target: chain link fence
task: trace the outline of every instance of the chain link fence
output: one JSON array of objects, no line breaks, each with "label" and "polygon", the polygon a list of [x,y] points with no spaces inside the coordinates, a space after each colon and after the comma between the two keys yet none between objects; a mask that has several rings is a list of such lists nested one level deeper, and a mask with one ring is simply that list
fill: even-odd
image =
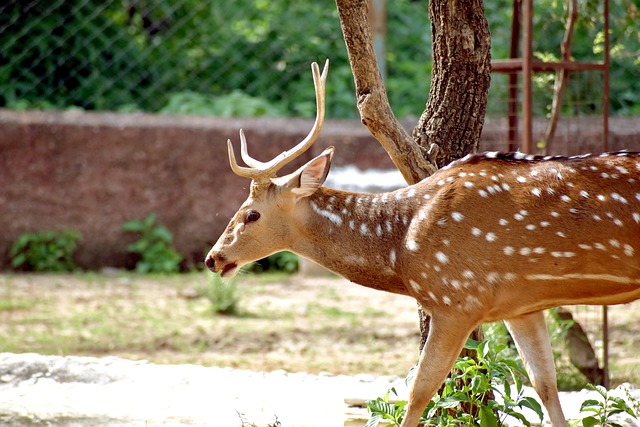
[{"label": "chain link fence", "polygon": [[[215,0],[5,0],[0,3],[0,81],[2,89],[0,105],[12,109],[57,109],[80,108],[90,110],[137,111],[228,116],[313,116],[315,109],[314,92],[309,66],[312,61],[323,62],[328,57],[331,61],[331,78],[327,89],[329,98],[328,115],[335,117],[350,117],[356,114],[352,79],[335,4],[329,1],[245,0],[223,1]],[[399,98],[416,88],[411,86],[417,77],[426,75],[428,36],[426,5],[403,1],[391,8],[394,25],[407,34],[391,47],[399,52],[394,61],[396,82],[411,74],[415,75],[404,84],[394,84]],[[426,99],[427,87],[423,81],[420,86]]]},{"label": "chain link fence", "polygon": [[[235,0],[231,2],[219,0],[0,0],[0,107],[15,109],[82,109],[132,112],[136,111],[227,116],[313,116],[315,106],[309,62],[331,59],[331,70],[327,88],[329,117],[357,117],[352,79],[335,5],[332,1],[300,0]],[[399,117],[418,116],[423,110],[428,91],[431,62],[427,1],[394,0],[387,2],[387,86],[392,107]],[[633,76],[637,70],[640,39],[634,19],[640,17],[636,7],[621,0],[612,0],[612,107],[614,113],[634,114],[640,110],[640,82]],[[537,1],[534,33],[546,35],[535,40],[536,52],[555,57],[563,34],[563,2]],[[487,0],[484,5],[493,36],[493,58],[507,58],[512,0]],[[584,59],[596,58],[602,43],[598,39],[598,12],[591,2],[585,2],[574,43],[577,57]],[[538,99],[545,100],[537,113],[544,116],[554,81],[540,83]],[[503,102],[489,103],[489,114],[503,114],[505,106]],[[499,88],[505,84],[496,77],[492,90],[500,97]],[[595,90],[579,87],[587,96]]]}]

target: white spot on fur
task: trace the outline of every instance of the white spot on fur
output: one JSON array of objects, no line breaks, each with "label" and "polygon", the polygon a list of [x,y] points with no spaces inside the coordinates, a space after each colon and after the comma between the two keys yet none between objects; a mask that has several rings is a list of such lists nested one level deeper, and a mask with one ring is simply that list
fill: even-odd
[{"label": "white spot on fur", "polygon": [[451,215],[452,219],[457,222],[461,222],[464,218],[464,216],[462,213],[458,212],[453,212]]},{"label": "white spot on fur", "polygon": [[449,259],[447,255],[440,251],[435,254],[436,258],[440,263],[445,264],[449,261]]},{"label": "white spot on fur", "polygon": [[409,282],[411,286],[416,293],[418,293],[421,291],[421,287],[419,283],[411,279],[410,278]]},{"label": "white spot on fur", "polygon": [[627,204],[628,203],[627,199],[623,197],[619,194],[614,192],[614,193],[611,194],[612,199],[619,202],[623,204]]},{"label": "white spot on fur", "polygon": [[321,209],[315,202],[311,202],[310,204],[312,209],[319,215],[328,219],[334,224],[338,226],[342,225],[343,221],[341,216],[337,214],[328,210]]},{"label": "white spot on fur", "polygon": [[499,273],[495,272],[491,272],[487,274],[486,279],[489,284],[493,284],[497,282],[499,279]]},{"label": "white spot on fur", "polygon": [[406,247],[411,251],[415,251],[419,250],[419,244],[413,240],[408,240],[406,243]]}]

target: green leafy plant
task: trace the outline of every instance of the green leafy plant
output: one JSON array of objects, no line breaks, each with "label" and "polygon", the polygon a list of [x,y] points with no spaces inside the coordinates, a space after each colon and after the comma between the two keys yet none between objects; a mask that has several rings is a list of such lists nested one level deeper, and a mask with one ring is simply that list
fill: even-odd
[{"label": "green leafy plant", "polygon": [[29,233],[25,233],[19,236],[10,249],[11,262],[12,268],[40,272],[65,272],[75,270],[77,267],[73,260],[73,254],[77,247],[77,242],[81,236],[77,231],[67,230],[60,231],[45,231]]},{"label": "green leafy plant", "polygon": [[276,271],[291,274],[296,273],[299,268],[299,256],[289,251],[282,251],[269,256],[269,257],[259,260],[247,267],[247,271],[257,273],[269,271],[271,272]]},{"label": "green leafy plant", "polygon": [[261,116],[274,117],[284,116],[286,114],[285,110],[276,103],[272,103],[262,98],[248,95],[238,90],[233,90],[229,94],[221,95],[208,95],[200,93],[188,91],[174,93],[170,95],[167,104],[160,111],[160,113],[182,115],[213,115],[221,117],[257,117]]},{"label": "green leafy plant", "polygon": [[614,396],[605,388],[601,386],[597,386],[589,385],[588,388],[598,393],[598,398],[585,400],[581,406],[581,412],[591,413],[592,414],[577,421],[571,426],[595,427],[593,426],[612,427],[622,427],[622,425],[610,419],[616,415],[625,413],[637,420],[637,416],[631,404],[623,398]]},{"label": "green leafy plant", "polygon": [[239,312],[239,307],[240,295],[235,280],[223,280],[219,274],[208,274],[209,279],[207,284],[202,286],[198,291],[199,295],[203,296],[209,300],[211,304],[213,312],[217,314],[232,315],[237,315]]},{"label": "green leafy plant", "polygon": [[137,241],[128,245],[128,251],[132,253],[139,254],[141,258],[136,264],[135,271],[142,273],[173,273],[179,271],[182,259],[181,255],[172,248],[173,238],[172,234],[166,227],[156,224],[157,215],[152,213],[142,220],[135,220],[129,221],[123,224],[122,229],[127,232],[135,233],[140,237]]},{"label": "green leafy plant", "polygon": [[[516,418],[522,425],[529,426],[532,425],[521,412],[522,407],[532,409],[542,420],[543,413],[540,405],[535,399],[525,396],[522,379],[526,374],[522,366],[514,361],[503,356],[506,345],[495,345],[488,341],[478,342],[468,340],[466,347],[478,351],[478,362],[468,357],[458,359],[454,367],[459,373],[446,380],[443,388],[427,406],[421,422],[426,426],[502,426],[508,417]],[[377,427],[381,420],[387,420],[398,426],[405,414],[407,401],[390,402],[388,392],[384,397],[368,402],[367,406],[371,415],[366,427]],[[458,409],[462,402],[475,409],[469,413]],[[501,396],[500,402],[491,396]],[[482,402],[488,397],[487,404]],[[463,378],[466,381],[455,381]],[[393,389],[389,392],[395,393]]]}]

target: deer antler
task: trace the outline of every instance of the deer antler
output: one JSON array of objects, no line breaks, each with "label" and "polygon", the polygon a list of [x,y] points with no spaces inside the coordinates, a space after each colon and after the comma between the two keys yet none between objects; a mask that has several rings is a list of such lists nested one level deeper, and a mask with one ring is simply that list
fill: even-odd
[{"label": "deer antler", "polygon": [[290,150],[285,151],[267,163],[253,159],[248,153],[247,148],[247,144],[244,132],[240,129],[241,151],[241,158],[248,167],[238,166],[231,141],[232,140],[228,140],[228,149],[230,165],[235,174],[244,177],[250,178],[257,182],[267,181],[272,177],[283,167],[306,151],[316,140],[320,132],[323,123],[325,110],[325,85],[329,64],[329,60],[327,59],[321,75],[318,64],[315,62],[311,64],[312,71],[316,96],[317,112],[315,122],[307,137]]}]

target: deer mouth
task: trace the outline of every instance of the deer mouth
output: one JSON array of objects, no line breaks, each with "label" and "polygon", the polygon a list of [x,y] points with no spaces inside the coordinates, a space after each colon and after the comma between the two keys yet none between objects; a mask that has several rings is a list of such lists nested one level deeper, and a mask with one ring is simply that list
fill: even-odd
[{"label": "deer mouth", "polygon": [[221,277],[224,278],[229,278],[234,276],[237,271],[238,267],[237,263],[229,263],[224,266],[221,271]]}]

